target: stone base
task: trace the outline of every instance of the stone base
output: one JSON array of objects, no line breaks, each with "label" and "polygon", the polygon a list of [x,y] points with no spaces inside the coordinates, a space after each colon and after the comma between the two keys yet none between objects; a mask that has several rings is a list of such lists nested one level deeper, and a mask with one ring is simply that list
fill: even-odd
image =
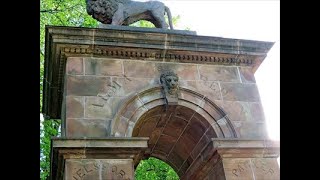
[{"label": "stone base", "polygon": [[52,138],[51,161],[51,169],[50,180],[86,180],[99,179],[103,180],[120,179],[134,179],[134,165],[139,162],[147,146],[148,138],[103,138],[79,139],[57,138]]},{"label": "stone base", "polygon": [[216,155],[219,159],[217,163],[213,166],[212,170],[208,174],[206,178],[210,179],[221,180],[280,180],[280,171],[279,167],[277,163],[277,158],[279,155],[279,143],[274,141],[266,140],[252,140],[230,139],[213,139],[213,146],[217,153]]}]

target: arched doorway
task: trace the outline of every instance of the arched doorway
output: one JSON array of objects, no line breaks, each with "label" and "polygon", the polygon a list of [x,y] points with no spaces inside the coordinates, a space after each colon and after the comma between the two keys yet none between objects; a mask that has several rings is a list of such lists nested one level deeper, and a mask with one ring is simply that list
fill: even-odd
[{"label": "arched doorway", "polygon": [[144,157],[156,157],[169,164],[177,173],[181,179],[184,179],[204,174],[206,169],[205,166],[213,156],[214,151],[212,147],[211,138],[235,138],[237,136],[233,127],[223,110],[214,103],[204,96],[192,90],[184,88],[180,88],[181,95],[176,105],[167,105],[161,92],[161,86],[157,86],[131,96],[122,107],[114,120],[112,126],[112,134],[117,137],[149,137],[148,148],[145,152]]}]

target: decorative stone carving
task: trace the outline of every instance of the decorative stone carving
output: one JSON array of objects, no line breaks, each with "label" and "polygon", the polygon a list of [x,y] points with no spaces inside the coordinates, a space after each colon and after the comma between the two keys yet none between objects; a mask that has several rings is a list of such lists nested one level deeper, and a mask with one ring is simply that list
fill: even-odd
[{"label": "decorative stone carving", "polygon": [[164,92],[165,97],[167,102],[166,103],[167,105],[172,104],[176,104],[178,100],[179,88],[179,83],[178,85],[179,78],[176,73],[175,73],[171,71],[167,71],[163,73],[162,73],[160,77],[160,83],[162,84]]},{"label": "decorative stone carving", "polygon": [[164,16],[165,12],[167,13],[169,22],[170,28],[173,29],[171,12],[168,7],[163,4],[162,2],[156,1],[139,2],[135,1],[127,0],[86,0],[86,5],[87,13],[97,20],[104,24],[118,25],[122,25],[127,26],[131,24],[140,20],[146,20],[154,24],[157,28],[161,28],[168,29],[168,26],[165,20]]}]

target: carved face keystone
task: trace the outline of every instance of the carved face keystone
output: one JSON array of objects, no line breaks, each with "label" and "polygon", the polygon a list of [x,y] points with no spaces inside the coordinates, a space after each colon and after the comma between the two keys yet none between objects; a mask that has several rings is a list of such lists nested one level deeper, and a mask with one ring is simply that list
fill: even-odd
[{"label": "carved face keystone", "polygon": [[166,84],[169,90],[173,90],[177,89],[178,85],[178,78],[176,76],[172,76],[170,75],[165,77]]},{"label": "carved face keystone", "polygon": [[171,72],[166,72],[162,74],[160,78],[160,81],[164,88],[166,93],[173,95],[174,94],[178,91],[178,82],[179,78],[175,73]]}]

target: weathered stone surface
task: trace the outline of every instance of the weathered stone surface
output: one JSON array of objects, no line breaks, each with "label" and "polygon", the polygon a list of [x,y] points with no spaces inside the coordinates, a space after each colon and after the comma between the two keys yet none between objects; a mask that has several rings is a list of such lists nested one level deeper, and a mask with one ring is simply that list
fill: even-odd
[{"label": "weathered stone surface", "polygon": [[265,120],[265,118],[263,108],[261,103],[249,103],[250,113],[251,111],[251,117],[253,121],[260,122],[264,122]]},{"label": "weathered stone surface", "polygon": [[224,171],[226,179],[229,180],[254,180],[254,176],[252,172],[251,161],[250,163],[250,158],[223,158],[222,162],[223,162]]},{"label": "weathered stone surface", "polygon": [[116,85],[117,83],[119,87],[116,90],[116,95],[121,96],[126,96],[131,94],[135,94],[136,92],[140,92],[148,88],[149,87],[157,85],[159,82],[158,78],[152,78],[154,79],[148,78],[136,78],[130,77],[124,76],[126,77],[113,77],[112,80]]},{"label": "weathered stone surface", "polygon": [[84,116],[84,97],[72,96],[67,96],[66,99],[66,118],[83,118]]},{"label": "weathered stone surface", "polygon": [[180,176],[184,174],[190,166],[194,160],[190,155],[189,157],[183,164],[178,172],[178,173]]},{"label": "weathered stone surface", "polygon": [[248,102],[236,101],[223,101],[223,111],[224,109],[226,113],[230,120],[235,121],[251,121],[252,118],[251,117],[249,104]]},{"label": "weathered stone surface", "polygon": [[156,143],[155,149],[159,150],[166,153],[167,154],[168,154],[176,141],[177,138],[166,135],[164,135],[162,134],[159,139],[157,145]]},{"label": "weathered stone surface", "polygon": [[129,78],[133,77],[138,78],[158,78],[160,77],[160,73],[156,70],[155,63],[150,62],[136,61],[123,61],[125,75]]},{"label": "weathered stone surface", "polygon": [[266,138],[268,137],[267,132],[266,124],[262,122],[246,122],[232,121],[233,126],[234,124],[235,130],[239,133],[240,137],[238,138]]},{"label": "weathered stone surface", "polygon": [[69,137],[106,137],[110,134],[110,130],[111,120],[95,119],[74,119],[68,118],[70,119],[66,119],[66,136]]},{"label": "weathered stone surface", "polygon": [[119,108],[121,100],[121,98],[109,98],[106,100],[100,97],[86,97],[85,100],[85,118],[100,118],[104,119],[107,118],[112,119],[117,112]]},{"label": "weathered stone surface", "polygon": [[199,141],[198,143],[194,148],[191,154],[192,157],[195,158],[196,158],[201,151],[207,146],[210,141],[211,143],[211,140],[205,136],[203,136]]},{"label": "weathered stone surface", "polygon": [[171,163],[172,161],[172,165],[173,163],[177,169],[175,170],[178,170],[181,166],[183,164],[184,160],[179,153],[177,153],[174,151],[173,151],[169,154],[168,159]]},{"label": "weathered stone surface", "polygon": [[67,74],[78,75],[83,75],[83,58],[81,57],[69,57],[67,60],[66,68],[66,72]]},{"label": "weathered stone surface", "polygon": [[214,81],[233,82],[240,82],[238,74],[236,67],[217,66],[207,65],[199,65],[200,80],[207,81]]},{"label": "weathered stone surface", "polygon": [[179,79],[179,81],[182,80],[199,80],[199,77],[197,67],[196,65],[185,64],[179,63],[156,63],[155,66],[160,74],[167,71],[172,71],[178,75]]},{"label": "weathered stone surface", "polygon": [[221,160],[220,162],[217,163],[213,168],[206,178],[206,180],[226,180],[225,173],[223,168],[223,164]]},{"label": "weathered stone surface", "polygon": [[217,120],[221,119],[224,115],[224,114],[220,112],[220,109],[218,109],[213,105],[215,104],[212,104],[207,101],[203,104],[203,110],[204,110],[210,114],[215,120]]},{"label": "weathered stone surface", "polygon": [[192,152],[192,147],[188,147],[187,145],[189,145],[182,140],[184,139],[179,138],[179,140],[177,141],[173,150],[174,151],[180,155],[180,157],[181,157],[185,160],[189,157],[191,152]]},{"label": "weathered stone surface", "polygon": [[256,82],[253,71],[251,68],[247,67],[237,67],[239,70],[240,76],[242,83],[254,83]]},{"label": "weathered stone surface", "polygon": [[251,158],[252,168],[255,178],[255,180],[279,180],[280,178],[280,170],[276,158]]},{"label": "weathered stone surface", "polygon": [[163,133],[170,136],[178,138],[181,134],[183,130],[187,124],[187,120],[186,122],[185,120],[180,118],[174,117],[175,118],[171,118],[167,124],[165,129],[164,129]]},{"label": "weathered stone surface", "polygon": [[151,136],[151,134],[154,130],[159,119],[160,119],[160,115],[156,116],[154,116],[147,119],[142,122],[141,126],[138,127],[138,129],[139,131],[137,136],[142,137],[147,137]]},{"label": "weathered stone surface", "polygon": [[[189,141],[193,141],[196,145],[200,139],[205,132],[207,128],[208,127],[203,126],[203,125],[200,121],[195,118],[192,118],[189,124],[186,128],[184,134],[187,135]],[[196,131],[193,129],[197,129]],[[190,147],[194,147],[196,146],[192,146]]]},{"label": "weathered stone surface", "polygon": [[260,98],[257,87],[255,84],[251,84],[233,83],[220,83],[221,87],[221,91],[223,99],[223,100],[232,101],[238,101],[255,102],[259,102],[260,100]]},{"label": "weathered stone surface", "polygon": [[143,104],[140,100],[139,102],[138,96],[137,98],[136,96],[132,103],[129,103],[131,104],[125,106],[124,109],[120,109],[124,112],[122,115],[123,116],[127,118],[127,119],[131,119],[131,118],[137,110],[138,109],[143,106]]},{"label": "weathered stone surface", "polygon": [[96,96],[100,93],[106,93],[111,83],[110,78],[106,77],[85,76],[72,76],[68,75],[67,78],[67,95],[84,96]]},{"label": "weathered stone surface", "polygon": [[125,134],[127,129],[129,125],[129,119],[128,119],[125,117],[121,116],[120,118],[120,122],[117,128],[117,131],[121,133],[122,135],[123,137],[124,135]]},{"label": "weathered stone surface", "polygon": [[117,60],[96,58],[86,58],[84,59],[85,69],[85,74],[88,75],[107,76],[122,76],[123,74],[122,60]]},{"label": "weathered stone surface", "polygon": [[196,81],[196,85],[197,91],[198,92],[204,95],[211,100],[220,100],[222,99],[221,96],[219,84],[218,82],[208,81]]},{"label": "weathered stone surface", "polygon": [[66,160],[65,169],[65,180],[84,180],[103,179],[107,180],[112,179],[133,179],[134,177],[133,161],[128,159],[127,160],[113,159],[102,159],[84,160],[68,159]]}]

